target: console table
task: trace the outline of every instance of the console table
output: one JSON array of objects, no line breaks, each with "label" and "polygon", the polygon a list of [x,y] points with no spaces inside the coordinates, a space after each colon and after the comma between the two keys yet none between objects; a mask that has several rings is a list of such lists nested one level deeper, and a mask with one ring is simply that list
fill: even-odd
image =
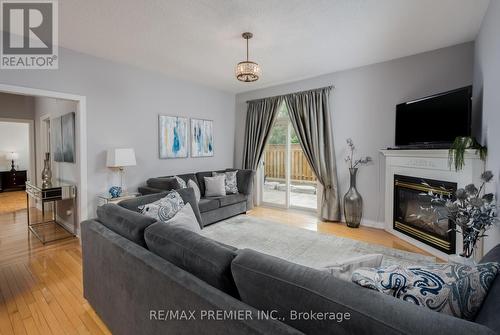
[{"label": "console table", "polygon": [[[28,228],[43,244],[54,241],[70,237],[76,236],[77,222],[76,211],[76,185],[57,182],[48,186],[29,182],[26,182]],[[70,226],[62,222],[58,218],[58,208],[62,209],[70,222]]]},{"label": "console table", "polygon": [[27,177],[27,171],[23,170],[19,171],[0,171],[0,192],[6,191],[10,191],[21,190],[25,189],[25,185]]}]

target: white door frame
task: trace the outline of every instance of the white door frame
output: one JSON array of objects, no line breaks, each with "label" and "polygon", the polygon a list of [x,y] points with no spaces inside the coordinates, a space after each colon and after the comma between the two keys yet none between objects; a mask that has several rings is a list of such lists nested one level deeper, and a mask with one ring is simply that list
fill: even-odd
[{"label": "white door frame", "polygon": [[86,97],[84,96],[68,93],[40,89],[13,85],[0,84],[0,92],[21,95],[70,100],[77,102],[76,121],[80,127],[76,127],[80,130],[76,135],[79,140],[79,147],[80,158],[76,163],[79,174],[77,191],[78,213],[77,220],[80,222],[88,218],[87,191],[87,124]]},{"label": "white door frame", "polygon": [[27,179],[34,179],[36,176],[36,168],[35,145],[35,133],[34,120],[27,119],[5,118],[0,118],[0,122],[21,123],[28,124],[29,128],[29,136],[28,140],[29,144],[29,167],[27,175]]}]

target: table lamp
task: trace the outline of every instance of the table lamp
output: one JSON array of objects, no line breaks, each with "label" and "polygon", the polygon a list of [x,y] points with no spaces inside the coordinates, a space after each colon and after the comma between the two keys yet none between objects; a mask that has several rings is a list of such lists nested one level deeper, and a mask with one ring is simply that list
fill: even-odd
[{"label": "table lamp", "polygon": [[110,168],[115,168],[119,169],[120,173],[120,185],[119,189],[111,187],[110,192],[113,197],[117,197],[121,194],[123,186],[124,171],[124,167],[131,166],[135,166],[136,162],[135,153],[133,148],[116,148],[107,150],[107,161],[106,166]]},{"label": "table lamp", "polygon": [[14,164],[14,161],[18,159],[19,158],[19,154],[15,152],[10,152],[6,154],[6,159],[11,161],[11,168],[10,172],[16,172]]}]

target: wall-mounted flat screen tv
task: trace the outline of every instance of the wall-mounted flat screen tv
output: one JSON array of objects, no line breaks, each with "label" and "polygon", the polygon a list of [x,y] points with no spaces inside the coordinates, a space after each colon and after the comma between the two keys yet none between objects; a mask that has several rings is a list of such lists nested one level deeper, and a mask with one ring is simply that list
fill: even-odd
[{"label": "wall-mounted flat screen tv", "polygon": [[396,105],[396,147],[403,147],[410,146],[421,147],[429,147],[444,148],[449,147],[458,136],[471,136],[471,106],[472,86],[468,86],[450,91],[415,100]]}]

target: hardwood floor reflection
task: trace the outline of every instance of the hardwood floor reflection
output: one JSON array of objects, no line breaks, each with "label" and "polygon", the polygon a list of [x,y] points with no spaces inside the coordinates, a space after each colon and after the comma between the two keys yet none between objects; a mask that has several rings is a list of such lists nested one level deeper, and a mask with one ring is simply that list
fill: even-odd
[{"label": "hardwood floor reflection", "polygon": [[77,237],[54,242],[43,245],[33,234],[29,234],[27,228],[26,201],[24,192],[0,193],[0,334],[110,334],[107,328],[83,297],[81,255],[80,243]]}]

